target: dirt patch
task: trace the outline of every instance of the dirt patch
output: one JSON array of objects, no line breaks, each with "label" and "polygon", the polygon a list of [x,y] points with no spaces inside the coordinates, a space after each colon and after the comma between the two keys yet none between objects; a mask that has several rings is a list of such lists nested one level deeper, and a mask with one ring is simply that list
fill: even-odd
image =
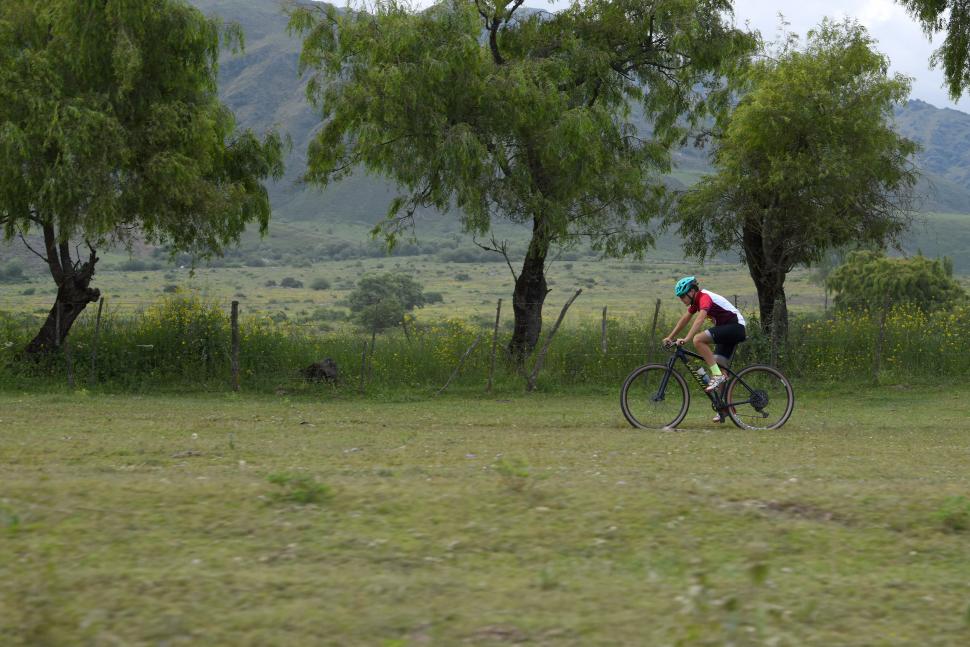
[{"label": "dirt patch", "polygon": [[793,501],[757,500],[728,501],[725,506],[746,510],[754,510],[783,515],[787,517],[823,522],[833,522],[848,525],[852,523],[850,519],[834,511],[825,509],[808,503]]}]

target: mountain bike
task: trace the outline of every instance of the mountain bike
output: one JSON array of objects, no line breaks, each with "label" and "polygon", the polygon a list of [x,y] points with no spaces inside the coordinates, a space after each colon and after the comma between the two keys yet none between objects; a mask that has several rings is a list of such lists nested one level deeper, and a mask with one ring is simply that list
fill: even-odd
[{"label": "mountain bike", "polygon": [[[684,364],[689,375],[705,389],[704,377],[691,368],[690,359],[702,360],[701,356],[677,346],[666,348],[673,351],[666,364],[647,364],[634,369],[626,379],[621,390],[621,409],[628,422],[638,428],[671,429],[680,424],[686,416],[690,403],[690,393],[686,378],[675,368],[678,359]],[[729,378],[715,391],[705,392],[714,411],[723,419],[726,415],[740,428],[758,430],[778,429],[790,418],[794,407],[794,394],[790,381],[776,368],[766,365],[754,364],[735,372],[725,367],[720,368]]]}]

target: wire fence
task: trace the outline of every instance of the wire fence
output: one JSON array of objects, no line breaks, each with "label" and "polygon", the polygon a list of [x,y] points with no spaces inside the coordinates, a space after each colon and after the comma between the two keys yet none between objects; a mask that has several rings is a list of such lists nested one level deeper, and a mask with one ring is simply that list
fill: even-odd
[{"label": "wire fence", "polygon": [[[446,389],[529,389],[565,386],[615,388],[636,365],[668,358],[659,345],[684,310],[666,307],[659,299],[636,314],[617,313],[608,305],[570,310],[579,292],[562,309],[546,307],[543,331],[532,353],[521,363],[509,352],[513,319],[510,301],[499,301],[490,310],[434,320],[406,318],[402,325],[380,333],[357,330],[351,322],[279,319],[273,311],[248,309],[230,300],[208,300],[192,294],[174,295],[159,301],[109,300],[88,307],[74,324],[64,344],[40,362],[24,360],[22,350],[39,329],[47,313],[14,313],[0,308],[0,386],[50,380],[86,387],[101,386],[132,390],[150,389],[162,385],[180,385],[208,390],[298,391],[319,389],[371,393],[404,389],[434,396]],[[733,366],[767,362],[780,367],[793,378],[822,381],[884,379],[897,381],[962,375],[962,345],[970,330],[970,313],[965,309],[930,315],[911,308],[888,308],[874,313],[847,313],[793,317],[784,339],[763,333],[755,313],[747,312],[749,340],[739,346]]]}]

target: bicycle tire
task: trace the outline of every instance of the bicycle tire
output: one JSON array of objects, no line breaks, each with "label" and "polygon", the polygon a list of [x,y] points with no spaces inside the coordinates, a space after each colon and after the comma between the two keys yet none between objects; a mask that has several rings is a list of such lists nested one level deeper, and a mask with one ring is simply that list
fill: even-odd
[{"label": "bicycle tire", "polygon": [[[756,400],[744,404],[727,406],[726,410],[733,423],[740,428],[752,430],[769,430],[778,429],[786,423],[794,410],[795,400],[794,391],[788,378],[776,368],[765,365],[751,365],[738,372],[729,382],[725,392],[725,400],[728,404],[735,402],[736,389],[743,388],[746,392],[739,394],[738,400]],[[769,407],[772,403],[783,404],[777,417],[770,413],[779,409]],[[766,424],[756,424],[762,421]]]},{"label": "bicycle tire", "polygon": [[[674,384],[679,385],[681,400],[678,410],[675,400],[671,400],[675,408],[670,411],[661,408],[661,403],[648,396],[651,392],[655,394],[661,382],[663,375],[668,369],[666,365],[658,364],[647,364],[637,368],[628,375],[621,389],[620,405],[624,416],[634,428],[651,429],[675,428],[686,416],[690,402],[690,392],[685,379],[677,370],[671,370],[671,379],[667,384],[666,394],[676,394]],[[652,418],[646,418],[651,407],[653,416],[662,422],[658,423]],[[668,413],[675,413],[668,421]]]}]

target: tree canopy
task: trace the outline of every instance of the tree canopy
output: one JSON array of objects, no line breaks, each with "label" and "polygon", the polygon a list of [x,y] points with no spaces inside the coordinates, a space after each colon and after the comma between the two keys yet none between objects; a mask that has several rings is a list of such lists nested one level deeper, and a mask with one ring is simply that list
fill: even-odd
[{"label": "tree canopy", "polygon": [[[753,38],[731,26],[729,0],[586,0],[553,14],[520,10],[523,1],[445,0],[422,12],[393,0],[377,3],[371,12],[302,7],[292,14],[291,27],[304,35],[301,67],[312,72],[307,97],[321,112],[322,126],[308,150],[308,181],[329,184],[359,167],[390,177],[401,191],[377,231],[392,243],[420,207],[457,212],[466,231],[483,237],[490,234],[494,217],[526,225],[532,236],[516,280],[513,304],[516,319],[511,348],[518,357],[534,348],[541,326],[541,309],[546,295],[545,262],[551,247],[585,240],[609,256],[640,252],[654,242],[648,222],[660,214],[666,201],[661,175],[670,169],[670,147],[683,140],[688,129],[725,105],[729,96],[723,80],[732,77],[753,46]],[[505,252],[505,245],[494,240],[488,247]]]},{"label": "tree canopy", "polygon": [[348,304],[356,322],[365,330],[376,332],[402,324],[406,314],[428,303],[423,287],[409,276],[390,273],[385,273],[362,277],[348,297]]},{"label": "tree canopy", "polygon": [[933,65],[942,65],[949,93],[954,101],[958,100],[964,91],[970,87],[970,4],[964,0],[896,0],[908,9],[912,16],[917,19],[926,34],[930,37],[939,32],[945,32],[944,42],[934,53],[930,60]]},{"label": "tree canopy", "polygon": [[[85,304],[98,298],[98,291],[89,287],[97,259],[96,250],[106,245],[127,244],[138,238],[202,256],[216,253],[236,240],[249,222],[265,230],[271,212],[262,179],[282,174],[282,140],[273,132],[260,139],[250,131],[238,132],[232,113],[218,101],[216,93],[217,62],[222,40],[241,43],[240,34],[205,16],[182,0],[150,0],[142,2],[55,0],[5,0],[0,6],[0,187],[0,223],[5,239],[40,232],[44,248],[32,250],[47,263],[59,295],[46,325],[27,350],[40,351],[57,345]],[[73,256],[69,240],[85,241],[89,251],[87,260]]]},{"label": "tree canopy", "polygon": [[782,328],[788,323],[783,281],[794,266],[816,264],[830,248],[892,242],[906,228],[917,173],[911,159],[918,147],[891,128],[892,107],[909,95],[909,81],[904,76],[888,76],[889,60],[877,51],[866,30],[856,23],[826,21],[809,33],[804,47],[795,36],[788,39],[777,54],[761,58],[748,70],[747,87],[714,149],[716,173],[703,179],[681,197],[677,216],[687,254],[703,259],[718,251],[737,250],[747,265],[758,292],[761,324],[769,327],[777,306]]}]

